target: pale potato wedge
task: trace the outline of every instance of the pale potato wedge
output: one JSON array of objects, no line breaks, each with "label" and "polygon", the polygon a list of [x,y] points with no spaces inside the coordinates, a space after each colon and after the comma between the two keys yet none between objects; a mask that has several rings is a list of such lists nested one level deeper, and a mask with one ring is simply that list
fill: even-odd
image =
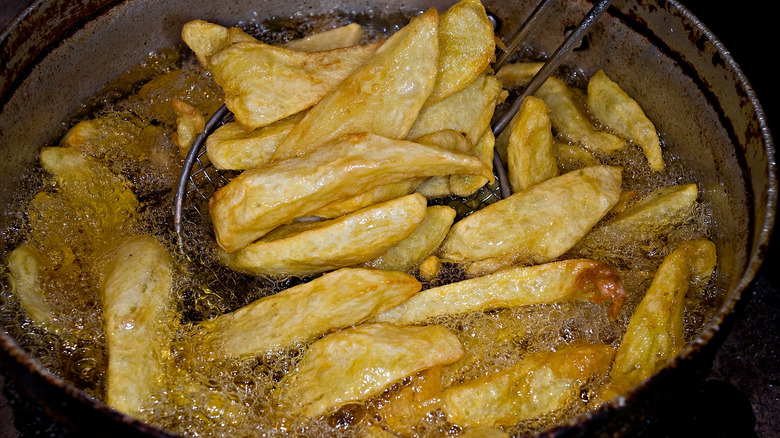
[{"label": "pale potato wedge", "polygon": [[626,391],[657,372],[681,351],[685,343],[683,326],[684,298],[692,284],[700,284],[709,281],[717,263],[715,243],[705,239],[686,241],[665,257],[644,297],[632,315],[627,328],[617,352],[610,376],[610,391],[606,398]]},{"label": "pale potato wedge", "polygon": [[483,6],[479,0],[461,0],[442,13],[439,19],[439,37],[440,57],[435,84],[427,104],[438,102],[459,91],[465,87],[480,74],[486,70],[495,57],[495,37],[492,24]]},{"label": "pale potato wedge", "polygon": [[[423,144],[441,147],[453,151],[474,155],[473,151],[474,147],[465,135],[453,129],[443,129],[419,136],[413,141]],[[416,191],[429,198],[445,197],[453,193],[450,184],[452,176],[445,176],[432,177],[422,182],[416,187]],[[490,167],[492,170],[492,162]]]},{"label": "pale potato wedge", "polygon": [[369,132],[390,138],[401,139],[405,138],[433,87],[439,54],[438,41],[438,14],[434,8],[415,18],[385,41],[370,60],[358,68],[314,106],[277,149],[273,160],[279,160],[304,154],[345,134],[360,132]]},{"label": "pale potato wedge", "polygon": [[[449,184],[451,193],[457,196],[467,197],[472,195],[478,190],[490,181],[482,176],[466,175],[451,175],[449,178]],[[492,171],[493,169],[493,160],[495,141],[496,140],[491,129],[487,129],[481,138],[473,147],[471,153],[478,158]]]},{"label": "pale potato wedge", "polygon": [[555,177],[492,204],[468,216],[454,225],[442,246],[440,255],[443,259],[458,263],[482,261],[500,261],[494,268],[511,265],[517,262],[532,263],[541,263],[555,259],[572,247],[607,213],[617,201],[621,191],[621,168],[610,166],[592,166]]},{"label": "pale potato wedge", "polygon": [[569,141],[581,144],[588,150],[599,153],[610,153],[622,149],[626,144],[625,140],[611,133],[597,129],[578,102],[574,98],[572,92],[562,79],[555,77],[549,77],[534,95],[545,101],[550,109],[549,113],[553,128],[558,135]]},{"label": "pale potato wedge", "polygon": [[565,169],[572,170],[578,168],[597,165],[601,163],[590,152],[578,146],[558,141],[553,141],[553,153],[560,169]]},{"label": "pale potato wedge", "polygon": [[346,403],[364,400],[379,393],[389,386],[405,377],[429,368],[454,362],[463,355],[463,349],[457,337],[443,326],[399,326],[379,324],[365,324],[328,335],[312,344],[296,368],[280,382],[278,397],[283,408],[310,417],[317,417],[327,413]]},{"label": "pale potato wedge", "polygon": [[351,23],[346,25],[331,29],[311,35],[286,42],[278,45],[287,49],[308,52],[316,52],[358,45],[361,41],[364,34],[363,28],[357,23]]},{"label": "pale potato wedge", "polygon": [[532,266],[515,266],[487,275],[431,288],[420,292],[408,301],[377,316],[374,321],[401,324],[418,324],[439,316],[463,314],[480,311],[587,299],[593,302],[610,302],[608,313],[613,321],[617,316],[626,298],[625,290],[616,270],[606,263],[584,259],[573,259]]},{"label": "pale potato wedge", "polygon": [[35,324],[46,328],[52,324],[54,316],[50,306],[47,302],[40,284],[40,277],[45,266],[45,261],[37,249],[29,245],[22,245],[12,250],[7,260],[9,286],[30,320]]},{"label": "pale potato wedge", "polygon": [[504,88],[509,88],[507,89],[522,87],[527,85],[544,65],[544,62],[515,62],[506,64],[496,73],[496,77],[502,82]]},{"label": "pale potato wedge", "polygon": [[427,106],[420,111],[407,136],[411,140],[416,140],[427,134],[448,129],[462,133],[474,146],[490,127],[490,122],[496,107],[505,97],[499,81],[493,75],[481,74],[465,86],[462,90],[435,104]]},{"label": "pale potato wedge", "polygon": [[196,138],[205,129],[205,118],[196,108],[189,104],[175,98],[172,102],[172,106],[177,117],[177,129],[172,136],[172,140],[179,150],[181,156],[185,158]]},{"label": "pale potato wedge", "polygon": [[333,202],[309,213],[310,216],[329,219],[341,216],[375,204],[393,199],[413,193],[418,186],[426,179],[424,178],[411,178],[375,187],[353,196]]},{"label": "pale potato wedge", "polygon": [[398,390],[392,390],[378,397],[382,401],[375,404],[376,413],[370,412],[374,418],[381,418],[382,424],[394,433],[404,436],[414,436],[415,426],[429,412],[435,408],[436,398],[442,392],[442,366],[437,366],[418,373],[405,379],[398,386]]},{"label": "pale potato wedge", "polygon": [[558,175],[558,168],[556,158],[553,151],[553,137],[550,119],[548,114],[549,108],[542,100],[533,96],[528,96],[523,101],[517,113],[511,121],[508,127],[496,140],[506,152],[509,182],[514,193],[520,192],[531,186]]},{"label": "pale potato wedge", "polygon": [[643,198],[627,207],[626,209],[605,222],[586,236],[577,246],[603,247],[613,248],[623,246],[630,242],[635,242],[649,240],[658,235],[671,226],[682,223],[693,215],[698,198],[698,185],[693,183],[658,188]]},{"label": "pale potato wedge", "polygon": [[365,266],[378,269],[410,272],[426,258],[436,251],[446,236],[456,216],[456,212],[453,208],[446,206],[431,206],[426,209],[425,218],[414,230],[410,235],[390,247],[379,256],[365,263]]},{"label": "pale potato wedge", "polygon": [[346,198],[377,186],[411,178],[449,174],[480,174],[492,180],[494,175],[477,158],[403,140],[394,140],[372,134],[365,133],[346,136],[307,155],[269,164],[263,167],[245,171],[215,193],[210,200],[209,206],[218,242],[225,251],[232,252],[245,246],[278,226],[308,214],[334,201]]},{"label": "pale potato wedge", "polygon": [[106,399],[108,404],[121,412],[137,416],[144,405],[161,390],[162,380],[167,368],[171,363],[171,345],[177,320],[176,315],[176,298],[172,290],[173,272],[172,260],[166,248],[152,236],[137,236],[122,244],[110,258],[103,272],[100,287],[101,291],[108,359]]},{"label": "pale potato wedge", "polygon": [[218,357],[232,357],[253,356],[288,347],[296,343],[312,341],[323,334],[360,323],[404,301],[419,291],[421,284],[413,277],[404,273],[364,269],[344,268],[323,275],[313,280],[257,300],[235,311],[198,323],[206,331],[205,342]]},{"label": "pale potato wedge", "polygon": [[235,122],[229,122],[218,128],[208,137],[205,143],[207,155],[210,161],[216,168],[224,170],[244,170],[262,166],[270,162],[274,152],[283,139],[287,136],[292,129],[305,115],[305,110],[249,132]]},{"label": "pale potato wedge", "polygon": [[602,70],[598,70],[589,80],[587,90],[587,105],[597,120],[618,134],[632,141],[642,149],[648,161],[649,166],[656,171],[664,170],[664,162],[659,138],[655,126],[645,114],[641,106]]},{"label": "pale potato wedge", "polygon": [[519,421],[552,412],[578,400],[582,385],[590,378],[606,374],[616,351],[611,346],[598,344],[572,344],[553,352],[541,352],[529,353],[515,365],[505,369],[465,383],[447,388],[441,395],[442,407],[449,421],[461,427],[486,427],[509,426]]},{"label": "pale potato wedge", "polygon": [[425,223],[427,199],[419,194],[412,194],[373,205],[341,217],[308,225],[305,230],[278,238],[271,233],[241,249],[230,254],[219,250],[219,256],[222,263],[234,270],[255,275],[286,276],[316,274],[343,267],[355,265],[375,259],[411,235],[420,226]]},{"label": "pale potato wedge", "polygon": [[313,106],[360,66],[373,57],[381,43],[349,47],[313,53],[294,51],[262,43],[239,42],[230,45],[208,57],[208,69],[225,92],[225,105],[233,112],[236,121],[246,130],[252,130],[267,125]]},{"label": "pale potato wedge", "polygon": [[198,19],[187,22],[183,25],[181,35],[182,39],[195,54],[197,59],[204,68],[208,69],[209,65],[208,58],[212,55],[234,43],[243,42],[255,43],[260,41],[235,26],[228,28],[217,24]]}]

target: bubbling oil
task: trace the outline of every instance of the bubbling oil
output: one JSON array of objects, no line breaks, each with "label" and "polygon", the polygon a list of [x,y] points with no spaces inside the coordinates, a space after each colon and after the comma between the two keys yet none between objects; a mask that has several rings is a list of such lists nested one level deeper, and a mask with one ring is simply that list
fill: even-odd
[{"label": "bubbling oil", "polygon": [[[279,409],[272,394],[282,378],[295,367],[309,345],[301,344],[252,358],[233,359],[217,358],[202,341],[195,322],[217,316],[311,279],[258,277],[232,272],[217,262],[216,247],[205,202],[194,200],[184,211],[183,234],[184,252],[177,246],[172,224],[172,198],[182,159],[171,139],[176,119],[170,104],[173,99],[187,101],[208,117],[221,103],[222,92],[186,49],[178,46],[150,56],[84,104],[82,114],[68,125],[85,120],[102,120],[97,139],[82,145],[84,152],[127,180],[140,203],[138,211],[126,214],[135,218],[116,238],[141,232],[154,235],[167,244],[176,261],[175,290],[181,324],[174,340],[164,387],[141,411],[141,420],[185,436],[353,436],[389,430],[384,407],[395,393],[419,384],[426,378],[424,372],[407,378],[365,403],[349,404],[330,416],[316,419],[295,418]],[[101,224],[85,225],[85,214],[64,204],[33,202],[42,193],[57,194],[58,187],[38,165],[29,171],[3,222],[4,254],[23,243],[36,244],[49,262],[41,280],[57,326],[67,328],[53,333],[29,321],[4,280],[0,301],[0,323],[21,346],[46,367],[95,397],[104,397],[107,360],[96,269],[105,250],[94,251],[105,230]],[[587,303],[566,303],[525,307],[434,318],[430,323],[444,324],[458,336],[466,351],[464,358],[439,370],[442,385],[463,383],[514,364],[531,352],[552,350],[578,340],[617,346],[633,310],[640,301],[663,257],[681,241],[708,235],[710,213],[705,206],[698,206],[684,223],[666,230],[651,242],[638,242],[627,248],[610,245],[609,237],[592,245],[575,247],[562,258],[587,257],[605,261],[617,268],[630,296],[617,321],[609,321],[602,305]],[[239,23],[247,32],[267,42],[281,42],[351,22],[365,26],[367,43],[394,32],[406,23],[410,16],[334,13],[328,16],[300,16]],[[624,167],[623,188],[644,195],[661,186],[693,182],[691,175],[666,146],[664,156],[667,166],[663,172],[650,172],[638,147],[629,147],[614,155],[598,157],[603,163]],[[578,400],[565,409],[515,424],[506,431],[519,436],[535,433],[588,411],[603,376],[587,384]],[[713,316],[720,294],[713,286],[691,292],[686,299],[685,335],[691,340]],[[435,409],[412,420],[406,431],[420,437],[450,436],[461,430]],[[454,198],[430,201],[456,206],[460,218],[490,201],[492,187],[469,199]],[[465,279],[463,271],[446,263],[438,278],[421,281],[424,288]],[[573,69],[565,75],[572,85],[583,82]],[[576,169],[578,163],[561,163],[561,173]]]}]

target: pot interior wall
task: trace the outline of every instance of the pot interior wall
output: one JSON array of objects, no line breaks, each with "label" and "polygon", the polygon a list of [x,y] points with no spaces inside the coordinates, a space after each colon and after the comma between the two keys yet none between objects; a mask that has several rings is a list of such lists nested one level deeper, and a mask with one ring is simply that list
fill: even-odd
[{"label": "pot interior wall", "polygon": [[[758,262],[752,258],[767,241],[775,197],[766,128],[740,72],[709,33],[673,1],[654,4],[618,0],[587,37],[587,45],[570,55],[564,63],[579,68],[585,77],[602,68],[639,101],[680,160],[696,174],[703,199],[712,205],[714,237],[720,257],[718,286],[729,291],[723,307],[728,309],[758,268]],[[0,114],[0,187],[16,187],[25,170],[36,161],[39,147],[56,143],[67,127],[66,121],[83,110],[81,103],[114,78],[154,51],[180,43],[179,31],[184,22],[198,18],[229,25],[243,18],[325,13],[333,9],[388,13],[419,10],[434,6],[444,9],[453,1],[387,1],[344,0],[338,3],[309,1],[221,2],[204,1],[156,2],[145,0],[129,0],[111,7],[107,2],[94,2],[100,13],[95,16],[79,8],[72,10],[72,24],[86,23],[62,33],[68,36],[61,40],[38,29],[42,53],[16,54],[15,62],[28,67],[14,69],[10,80],[16,87],[0,98],[4,105]],[[585,1],[559,2],[529,43],[543,53],[551,53],[568,29],[575,25],[592,4]],[[526,1],[484,1],[486,8],[501,20],[500,34],[506,37],[526,18],[534,4]],[[54,13],[65,1],[42,4],[32,14]],[[2,205],[7,205],[12,191],[6,189],[0,194]]]}]

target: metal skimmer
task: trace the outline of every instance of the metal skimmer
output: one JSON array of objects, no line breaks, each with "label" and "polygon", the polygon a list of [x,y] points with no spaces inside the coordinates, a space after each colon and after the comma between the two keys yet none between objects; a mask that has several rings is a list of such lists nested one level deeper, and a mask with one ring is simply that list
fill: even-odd
[{"label": "metal skimmer", "polygon": [[[227,172],[216,169],[207,161],[205,142],[208,136],[218,128],[232,119],[233,115],[223,104],[208,120],[203,131],[195,139],[185,159],[178,184],[174,202],[174,226],[179,245],[183,251],[182,214],[185,203],[194,199],[207,200],[221,187],[227,184],[237,172]],[[497,137],[503,132],[519,109],[525,97],[532,95],[559,66],[564,58],[574,48],[610,5],[613,0],[599,0],[580,22],[576,28],[569,33],[561,44],[527,85],[514,100],[508,109],[492,125],[493,134]],[[496,72],[507,62],[536,27],[551,8],[555,0],[542,0],[514,35],[507,46],[507,50],[500,54],[493,67]],[[499,189],[495,195],[499,199],[508,197],[512,194],[505,167],[498,154],[494,154],[494,171],[496,175]]]}]

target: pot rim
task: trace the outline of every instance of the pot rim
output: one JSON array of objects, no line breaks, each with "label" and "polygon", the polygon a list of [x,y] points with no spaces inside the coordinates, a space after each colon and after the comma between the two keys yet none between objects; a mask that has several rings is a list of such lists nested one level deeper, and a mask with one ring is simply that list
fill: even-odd
[{"label": "pot rim", "polygon": [[[767,207],[765,216],[755,218],[756,222],[762,224],[759,232],[754,238],[755,244],[738,283],[722,304],[718,312],[693,341],[689,342],[680,353],[658,373],[636,386],[626,393],[604,403],[597,409],[558,425],[547,431],[542,432],[537,436],[556,436],[585,422],[607,417],[649,389],[655,380],[698,353],[713,339],[744,295],[745,290],[751,287],[769,249],[777,212],[778,194],[778,173],[774,143],[763,108],[747,77],[723,44],[712,31],[678,0],[664,0],[676,10],[698,30],[702,32],[709,43],[713,44],[720,56],[737,77],[739,82],[756,114],[761,133],[762,145],[767,156]],[[44,381],[66,396],[87,407],[95,409],[113,421],[127,425],[142,434],[161,437],[174,437],[178,436],[113,409],[103,401],[91,396],[68,381],[54,374],[26,352],[5,330],[0,328],[0,359],[9,359],[20,365],[35,378]],[[45,4],[47,0],[35,0],[0,31],[0,53],[4,53],[7,47],[18,43],[13,40],[22,37],[14,34],[13,30],[23,25],[30,16]],[[105,6],[106,10],[117,6],[122,0],[109,0]],[[25,74],[21,73],[11,84],[24,79]],[[11,88],[7,93],[14,93]],[[45,54],[47,49],[40,52]]]}]

